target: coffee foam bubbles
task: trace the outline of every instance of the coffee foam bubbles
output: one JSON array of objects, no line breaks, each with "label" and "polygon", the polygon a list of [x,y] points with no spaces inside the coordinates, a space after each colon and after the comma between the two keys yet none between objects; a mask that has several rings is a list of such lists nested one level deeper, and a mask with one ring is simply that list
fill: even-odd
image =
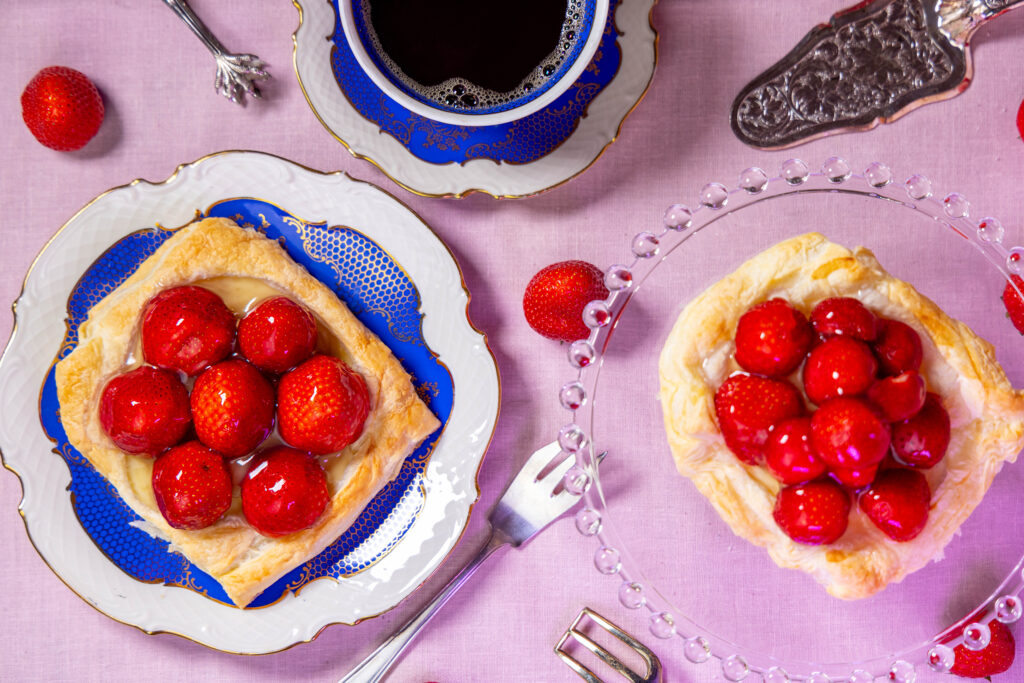
[{"label": "coffee foam bubbles", "polygon": [[383,49],[372,23],[370,15],[371,2],[365,0],[362,4],[362,15],[371,44],[368,49],[400,83],[402,88],[414,97],[442,110],[469,113],[509,109],[521,104],[518,100],[529,97],[546,85],[559,74],[564,61],[573,54],[579,43],[585,38],[582,34],[585,18],[581,0],[568,0],[565,17],[556,47],[511,91],[499,92],[479,86],[464,78],[454,77],[432,86],[423,85],[406,75]]}]

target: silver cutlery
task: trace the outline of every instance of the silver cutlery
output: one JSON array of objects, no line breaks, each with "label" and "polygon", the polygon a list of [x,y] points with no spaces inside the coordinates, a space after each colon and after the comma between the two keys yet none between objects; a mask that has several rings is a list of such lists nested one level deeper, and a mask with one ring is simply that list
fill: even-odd
[{"label": "silver cutlery", "polygon": [[262,95],[255,81],[269,79],[270,75],[265,68],[265,63],[255,55],[230,53],[194,12],[185,0],[164,0],[165,4],[185,23],[210,51],[216,59],[217,69],[214,85],[217,91],[235,103],[244,104],[245,93],[259,99]]},{"label": "silver cutlery", "polygon": [[882,123],[888,123],[925,104],[951,98],[966,90],[974,76],[970,41],[978,28],[992,19],[1024,5],[1024,0],[876,0],[857,4],[833,16],[829,22],[812,29],[789,54],[746,86],[734,100],[731,118],[732,128],[738,139],[757,148],[770,149],[786,148],[834,133],[871,129]]},{"label": "silver cutlery", "polygon": [[[422,628],[483,563],[489,557],[498,549],[507,546],[518,547],[571,509],[581,499],[563,486],[563,478],[576,461],[572,455],[558,461],[560,446],[556,443],[551,443],[534,452],[528,459],[489,513],[490,535],[476,556],[416,615],[340,681],[343,683],[375,683],[381,679]],[[598,455],[599,462],[605,454]]]},{"label": "silver cutlery", "polygon": [[[588,683],[603,683],[603,679],[573,656],[569,651],[569,645],[574,642],[591,653],[617,673],[624,677],[632,683],[660,683],[663,679],[663,667],[655,653],[616,625],[589,608],[584,607],[571,625],[562,636],[554,649],[561,660]],[[617,639],[635,652],[644,664],[645,669],[643,673],[636,671],[584,632],[581,624],[593,624]]]}]

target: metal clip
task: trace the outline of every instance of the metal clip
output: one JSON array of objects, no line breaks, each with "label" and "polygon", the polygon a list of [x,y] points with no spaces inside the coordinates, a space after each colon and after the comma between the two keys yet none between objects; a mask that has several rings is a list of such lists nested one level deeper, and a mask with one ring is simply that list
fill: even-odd
[{"label": "metal clip", "polygon": [[[614,624],[585,606],[581,611],[567,631],[563,635],[554,649],[557,655],[582,678],[590,683],[603,683],[602,679],[567,653],[564,648],[570,638],[591,652],[610,667],[633,683],[656,683],[662,681],[662,665],[656,655],[648,648]],[[613,655],[578,629],[585,617],[599,626],[635,651],[645,662],[647,671],[644,675],[634,672]]]}]

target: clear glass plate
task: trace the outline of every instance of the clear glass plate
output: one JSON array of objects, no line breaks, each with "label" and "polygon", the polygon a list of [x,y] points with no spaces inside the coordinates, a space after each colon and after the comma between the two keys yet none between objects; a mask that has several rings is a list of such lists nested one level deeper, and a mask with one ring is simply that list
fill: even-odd
[{"label": "clear glass plate", "polygon": [[[669,207],[664,225],[637,235],[622,262],[607,269],[608,300],[590,303],[583,313],[592,335],[570,346],[569,361],[579,374],[561,389],[560,403],[573,414],[559,435],[563,449],[576,454],[578,464],[567,476],[567,485],[585,492],[585,504],[577,516],[577,529],[597,542],[586,544],[598,570],[615,578],[620,601],[627,608],[647,608],[659,655],[719,665],[729,681],[762,675],[766,680],[869,681],[880,675],[907,682],[915,671],[946,671],[952,662],[950,648],[979,633],[970,625],[997,617],[1008,623],[1019,619],[1024,522],[1019,492],[1024,483],[1021,466],[1007,463],[978,507],[946,548],[943,558],[867,599],[849,602],[833,598],[807,574],[777,567],[764,550],[734,535],[694,486],[677,472],[664,434],[656,365],[662,346],[681,309],[700,292],[770,244],[814,230],[847,247],[867,246],[890,273],[908,282],[995,346],[997,358],[1015,387],[1024,387],[1024,341],[1008,319],[1001,298],[1010,273],[1024,272],[1024,248],[1004,245],[1004,230],[998,221],[974,210],[961,195],[940,193],[924,175],[900,176],[878,162],[855,174],[843,159],[832,158],[816,173],[800,160],[787,160],[776,177],[757,168],[746,169],[732,187],[712,183],[702,188],[696,203]],[[611,454],[597,471],[592,454],[603,449]]]}]

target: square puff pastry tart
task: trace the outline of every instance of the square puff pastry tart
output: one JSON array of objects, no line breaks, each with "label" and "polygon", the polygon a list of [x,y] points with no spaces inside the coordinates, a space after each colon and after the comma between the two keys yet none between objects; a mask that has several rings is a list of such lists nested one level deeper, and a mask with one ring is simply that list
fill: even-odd
[{"label": "square puff pastry tart", "polygon": [[[692,481],[736,534],[765,549],[779,566],[807,571],[834,596],[845,599],[865,598],[942,556],[943,549],[981,500],[1004,462],[1013,461],[1024,446],[1024,392],[1013,389],[995,358],[993,347],[908,284],[888,274],[867,248],[850,251],[813,232],[781,242],[757,255],[691,301],[680,314],[663,347],[659,362],[660,396],[668,439],[678,471]],[[815,546],[795,543],[777,525],[771,515],[780,483],[763,467],[745,465],[727,448],[716,424],[713,399],[718,386],[739,367],[732,358],[737,319],[755,303],[781,296],[806,314],[822,299],[845,296],[857,298],[878,315],[904,322],[919,333],[923,346],[922,372],[931,391],[940,395],[951,420],[951,441],[944,459],[924,473],[933,492],[927,524],[921,534],[909,542],[895,543],[876,527],[854,503],[846,533],[831,545]]]},{"label": "square puff pastry tart", "polygon": [[[244,607],[281,576],[321,552],[350,526],[376,494],[397,475],[405,458],[441,424],[415,392],[411,379],[386,345],[364,326],[332,291],[290,258],[277,242],[224,218],[209,218],[179,229],[124,282],[91,309],[87,319],[80,327],[77,347],[56,365],[56,382],[63,426],[72,445],[113,485],[123,500],[144,520],[144,529],[165,539],[199,568],[217,580],[237,607]],[[201,530],[178,530],[168,525],[156,505],[150,482],[152,461],[125,453],[116,447],[101,427],[98,409],[102,390],[110,378],[141,363],[140,318],[147,301],[162,290],[186,284],[200,284],[218,277],[254,283],[265,293],[285,295],[311,311],[317,319],[322,350],[342,359],[365,379],[370,397],[370,410],[361,437],[336,455],[324,458],[330,497],[325,512],[312,527],[280,538],[263,537],[250,526],[241,513],[236,486],[232,508],[216,524]]]}]

